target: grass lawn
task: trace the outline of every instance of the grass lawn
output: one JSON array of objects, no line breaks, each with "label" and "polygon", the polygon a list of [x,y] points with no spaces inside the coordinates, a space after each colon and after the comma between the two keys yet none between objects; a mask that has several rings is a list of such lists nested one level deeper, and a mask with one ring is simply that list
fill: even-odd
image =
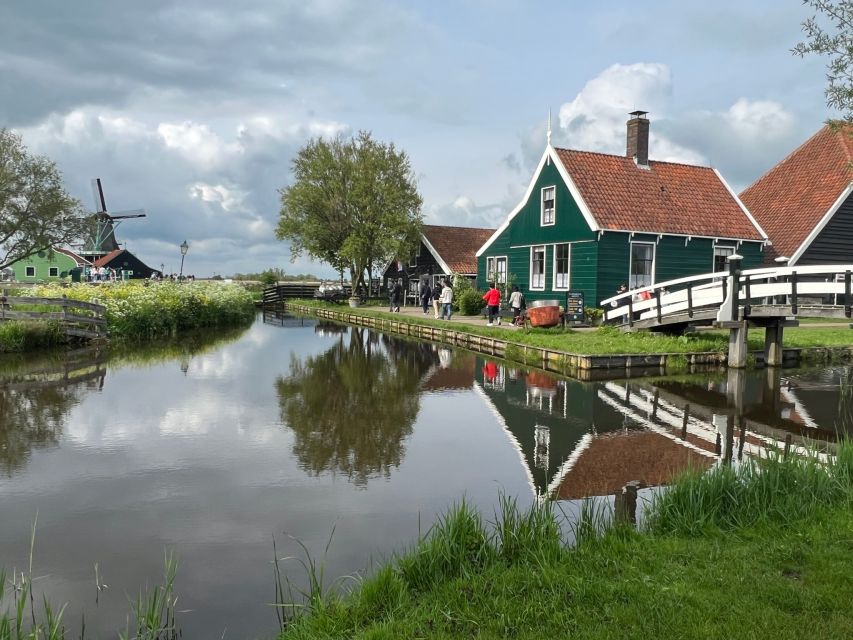
[{"label": "grass lawn", "polygon": [[[349,312],[379,317],[412,324],[451,327],[457,331],[498,338],[522,344],[586,355],[713,352],[726,352],[728,347],[728,333],[724,331],[703,331],[680,336],[671,336],[644,331],[633,333],[625,333],[613,327],[603,327],[593,331],[580,331],[556,328],[548,329],[518,329],[506,327],[487,327],[466,322],[466,316],[455,316],[451,323],[430,318],[404,316],[370,308],[366,309],[345,309]],[[843,324],[838,327],[802,327],[785,329],[785,347],[837,347],[853,345],[853,330]],[[754,329],[749,332],[749,348],[755,350],[764,350],[764,329]],[[293,301],[306,306],[344,311],[344,306],[310,300]]]},{"label": "grass lawn", "polygon": [[523,514],[508,500],[491,535],[474,511],[463,504],[447,514],[415,548],[383,568],[342,599],[315,593],[309,612],[282,633],[282,640],[325,638],[393,639],[398,638],[758,638],[852,638],[853,622],[849,604],[853,589],[853,445],[844,443],[834,464],[827,466],[816,460],[770,458],[734,469],[722,467],[707,473],[689,472],[651,506],[643,532],[617,525],[595,535],[595,514],[575,526],[578,545],[574,549],[563,545],[546,508],[536,507]]}]

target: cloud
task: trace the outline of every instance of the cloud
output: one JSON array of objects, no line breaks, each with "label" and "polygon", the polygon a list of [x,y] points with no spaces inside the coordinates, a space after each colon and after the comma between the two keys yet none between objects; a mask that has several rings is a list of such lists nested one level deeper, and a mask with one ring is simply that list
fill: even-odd
[{"label": "cloud", "polygon": [[279,205],[277,190],[290,181],[290,163],[300,147],[313,135],[334,135],[348,130],[344,124],[292,112],[285,117],[269,113],[255,113],[241,119],[214,122],[180,121],[146,122],[95,108],[77,109],[64,116],[54,115],[35,127],[19,129],[31,150],[56,159],[70,191],[87,205],[91,204],[90,178],[102,177],[109,211],[146,208],[148,218],[126,221],[117,228],[116,237],[150,266],[173,265],[179,243],[186,238],[192,247],[187,259],[190,274],[249,272],[272,266],[306,272],[319,267],[307,260],[290,267],[288,246],[273,240]]},{"label": "cloud", "polygon": [[[650,157],[654,160],[716,166],[737,191],[767,170],[803,138],[796,116],[779,102],[741,97],[723,111],[695,110],[676,113],[672,109],[674,82],[669,66],[658,63],[625,64],[614,64],[586,83],[573,99],[561,105],[552,135],[552,142],[556,146],[620,155],[625,153],[626,122],[630,112],[638,109],[650,112]],[[512,155],[502,162],[511,169],[515,164],[522,168],[522,176],[531,172],[541,156],[545,140],[545,124],[539,124],[522,136],[518,156]]]}]

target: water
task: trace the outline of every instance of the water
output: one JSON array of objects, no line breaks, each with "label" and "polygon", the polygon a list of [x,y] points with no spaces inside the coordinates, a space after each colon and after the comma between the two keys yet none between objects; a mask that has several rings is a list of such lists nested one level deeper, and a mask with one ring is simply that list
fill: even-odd
[{"label": "water", "polygon": [[[853,370],[843,367],[806,371],[705,374],[693,378],[589,383],[562,380],[433,345],[325,323],[284,317],[275,324],[255,323],[249,330],[195,336],[174,344],[110,355],[86,350],[66,358],[23,358],[0,361],[0,567],[21,569],[27,563],[31,526],[38,517],[35,550],[36,593],[69,605],[65,618],[74,635],[85,612],[88,637],[111,636],[125,625],[129,603],[141,587],[158,583],[166,549],[178,554],[179,623],[187,638],[274,636],[272,542],[275,535],[280,555],[299,554],[299,538],[319,560],[333,529],[334,536],[325,561],[327,576],[351,575],[410,545],[438,514],[463,497],[490,517],[502,491],[529,505],[542,494],[563,500],[568,513],[576,510],[579,497],[616,494],[631,479],[654,487],[688,464],[711,465],[752,455],[769,442],[796,450],[802,436],[831,443],[838,432],[853,433]],[[108,588],[97,595],[94,564]],[[299,582],[298,566],[285,564]]]}]

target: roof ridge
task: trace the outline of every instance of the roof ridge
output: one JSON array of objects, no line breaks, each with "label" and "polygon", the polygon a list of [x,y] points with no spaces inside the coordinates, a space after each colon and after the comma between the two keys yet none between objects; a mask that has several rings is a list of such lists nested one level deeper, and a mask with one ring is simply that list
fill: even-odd
[{"label": "roof ridge", "polygon": [[468,226],[450,225],[428,224],[423,224],[422,227],[446,228],[461,229],[472,230],[495,231],[495,228],[474,227]]},{"label": "roof ridge", "polygon": [[[564,147],[555,147],[556,152],[563,151],[573,153],[586,154],[609,157],[633,161],[632,159],[624,155],[584,150],[566,148]],[[649,159],[650,163],[682,166],[699,169],[713,170],[713,167],[709,165],[701,165],[670,161]]]}]

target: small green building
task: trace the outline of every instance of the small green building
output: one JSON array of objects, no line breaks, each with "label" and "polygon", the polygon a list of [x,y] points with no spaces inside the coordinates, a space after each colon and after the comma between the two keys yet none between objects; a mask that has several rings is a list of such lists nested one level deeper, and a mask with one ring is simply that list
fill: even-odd
[{"label": "small green building", "polygon": [[583,292],[586,307],[597,306],[623,283],[631,289],[686,276],[726,270],[726,257],[736,252],[743,256],[743,269],[760,266],[768,238],[723,178],[714,168],[648,160],[649,121],[645,112],[636,111],[627,124],[627,154],[623,156],[555,148],[549,142],[522,200],[478,252],[478,287],[492,281],[517,284],[528,300],[553,299],[564,301],[568,291]]},{"label": "small green building", "polygon": [[14,274],[14,280],[18,282],[31,283],[56,281],[72,278],[72,270],[90,265],[92,264],[72,251],[64,248],[55,248],[51,251],[41,251],[26,258],[13,263],[10,267]]}]

